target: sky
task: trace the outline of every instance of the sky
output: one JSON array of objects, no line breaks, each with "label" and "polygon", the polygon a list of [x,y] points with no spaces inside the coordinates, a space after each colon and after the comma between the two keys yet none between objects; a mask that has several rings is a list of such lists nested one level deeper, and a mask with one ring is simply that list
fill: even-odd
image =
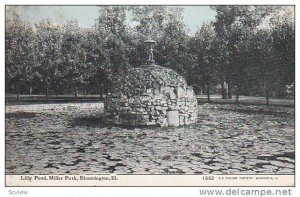
[{"label": "sky", "polygon": [[[52,21],[56,23],[61,24],[65,23],[70,20],[77,20],[82,26],[87,27],[91,27],[95,22],[95,20],[99,14],[99,8],[96,6],[14,6],[14,10],[23,18],[31,23],[35,23],[48,18],[52,20]],[[214,19],[215,15],[215,11],[214,11],[208,6],[180,6],[184,8],[184,21],[187,26],[191,32],[195,32],[203,23]],[[6,8],[7,10],[12,9],[8,5]]]}]

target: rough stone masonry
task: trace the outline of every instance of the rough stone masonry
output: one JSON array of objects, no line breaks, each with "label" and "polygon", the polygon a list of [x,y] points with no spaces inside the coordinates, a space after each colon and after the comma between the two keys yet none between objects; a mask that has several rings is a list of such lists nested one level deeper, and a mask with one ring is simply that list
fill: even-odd
[{"label": "rough stone masonry", "polygon": [[153,65],[145,65],[130,70],[127,75],[117,81],[114,86],[110,94],[109,93],[104,105],[105,107],[106,119],[107,123],[112,124],[128,126],[159,126],[163,127],[168,126],[178,126],[191,124],[197,122],[197,102],[192,87],[189,87],[183,77],[171,69],[152,64]]}]

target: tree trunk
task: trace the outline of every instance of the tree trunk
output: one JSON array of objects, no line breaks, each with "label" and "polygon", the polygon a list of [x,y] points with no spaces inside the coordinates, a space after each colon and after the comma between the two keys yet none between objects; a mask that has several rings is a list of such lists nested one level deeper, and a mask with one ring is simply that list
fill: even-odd
[{"label": "tree trunk", "polygon": [[232,93],[231,82],[228,81],[227,83],[228,85],[228,99],[232,99]]},{"label": "tree trunk", "polygon": [[103,98],[103,90],[102,89],[98,92],[96,93],[100,95],[100,97],[99,99],[101,99]]},{"label": "tree trunk", "polygon": [[17,102],[21,101],[20,100],[20,84],[17,84]]},{"label": "tree trunk", "polygon": [[205,84],[202,80],[201,89],[201,94],[205,94],[206,90],[205,92]]},{"label": "tree trunk", "polygon": [[236,91],[236,104],[239,104],[239,86],[237,86]]},{"label": "tree trunk", "polygon": [[208,103],[210,103],[210,85],[208,81],[207,88],[207,93]]},{"label": "tree trunk", "polygon": [[47,84],[46,89],[46,101],[48,104],[49,100],[49,88]]},{"label": "tree trunk", "polygon": [[221,83],[222,99],[227,99],[227,93],[225,85],[226,82],[225,81]]},{"label": "tree trunk", "polygon": [[29,95],[33,94],[32,93],[32,86],[30,84],[29,89]]},{"label": "tree trunk", "polygon": [[207,95],[208,103],[210,103],[210,81],[211,80],[207,79],[207,88],[206,86],[207,90],[206,88]]},{"label": "tree trunk", "polygon": [[17,96],[17,102],[21,101],[20,100],[20,94],[18,89]]},{"label": "tree trunk", "polygon": [[46,101],[48,104],[49,100],[49,83],[47,77],[47,75],[45,79],[44,82],[45,80],[45,84],[46,88],[45,86],[46,92]]},{"label": "tree trunk", "polygon": [[74,91],[75,101],[77,101],[77,87],[75,85]]},{"label": "tree trunk", "polygon": [[58,84],[55,89],[55,93],[57,97],[58,95],[58,88],[59,90]]},{"label": "tree trunk", "polygon": [[266,91],[266,104],[269,105],[269,88],[267,88]]}]

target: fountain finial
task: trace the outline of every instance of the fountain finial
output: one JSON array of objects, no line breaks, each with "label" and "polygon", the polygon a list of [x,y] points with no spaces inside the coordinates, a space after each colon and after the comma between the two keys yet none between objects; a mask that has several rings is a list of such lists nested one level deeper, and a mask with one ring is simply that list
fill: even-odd
[{"label": "fountain finial", "polygon": [[156,64],[155,63],[155,61],[153,57],[153,50],[154,44],[157,42],[151,39],[153,24],[153,17],[151,16],[149,16],[147,17],[146,18],[148,30],[148,39],[143,43],[147,43],[146,44],[148,48],[148,57],[147,64],[152,65]]},{"label": "fountain finial", "polygon": [[149,37],[146,41],[144,41],[148,47],[149,51],[148,52],[148,57],[149,55],[147,62],[148,64],[153,65],[155,64],[155,61],[153,57],[153,47],[156,42],[157,41],[152,40],[150,36]]}]

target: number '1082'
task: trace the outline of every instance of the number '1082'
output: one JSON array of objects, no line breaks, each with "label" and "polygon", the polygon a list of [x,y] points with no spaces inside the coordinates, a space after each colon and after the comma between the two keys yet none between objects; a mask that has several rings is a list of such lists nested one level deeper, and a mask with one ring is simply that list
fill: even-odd
[{"label": "number '1082'", "polygon": [[214,180],[214,176],[203,176],[203,178],[202,176],[203,180]]}]

